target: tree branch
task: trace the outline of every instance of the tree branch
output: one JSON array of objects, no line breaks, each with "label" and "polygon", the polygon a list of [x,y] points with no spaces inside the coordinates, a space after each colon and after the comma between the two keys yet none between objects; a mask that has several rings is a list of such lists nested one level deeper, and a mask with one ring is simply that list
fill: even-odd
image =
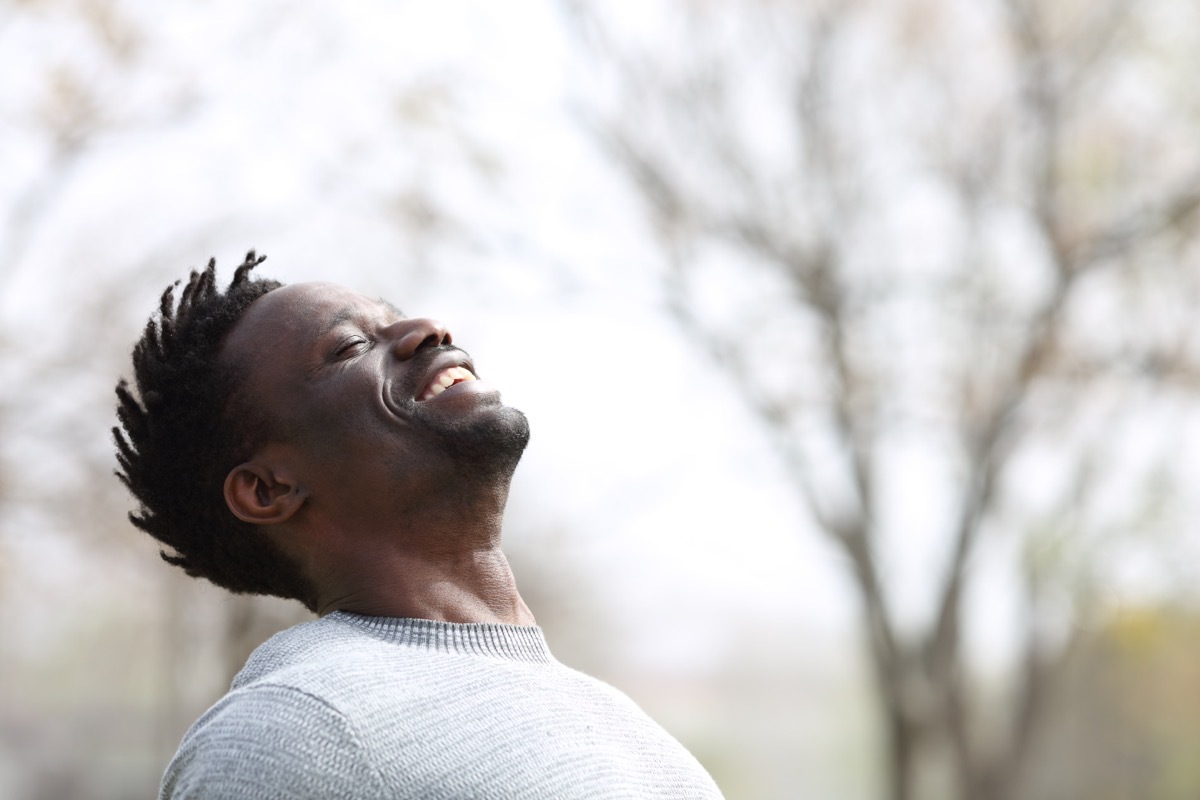
[{"label": "tree branch", "polygon": [[1082,270],[1106,260],[1120,258],[1148,239],[1173,227],[1185,225],[1192,220],[1200,209],[1200,168],[1163,197],[1132,211],[1112,221],[1095,234],[1065,251],[1064,260],[1072,270]]}]

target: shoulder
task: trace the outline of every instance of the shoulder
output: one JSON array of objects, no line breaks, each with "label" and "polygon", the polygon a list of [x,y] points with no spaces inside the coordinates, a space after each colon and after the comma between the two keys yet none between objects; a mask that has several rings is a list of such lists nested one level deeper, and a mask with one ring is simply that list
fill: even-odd
[{"label": "shoulder", "polygon": [[266,797],[296,799],[339,797],[380,797],[381,787],[377,769],[371,762],[358,735],[344,715],[319,698],[293,687],[262,682],[230,693],[198,720],[184,739],[164,775],[161,800],[188,800],[202,797],[208,800],[253,800]]},{"label": "shoulder", "polygon": [[349,626],[338,624],[330,618],[321,618],[293,626],[275,634],[255,649],[233,682],[233,689],[247,686],[257,681],[276,679],[279,673],[297,666],[312,667],[342,652],[364,638]]}]

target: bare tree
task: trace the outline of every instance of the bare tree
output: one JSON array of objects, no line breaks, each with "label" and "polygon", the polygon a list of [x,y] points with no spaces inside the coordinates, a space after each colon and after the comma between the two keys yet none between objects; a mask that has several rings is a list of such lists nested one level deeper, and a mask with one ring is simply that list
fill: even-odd
[{"label": "bare tree", "polygon": [[[1200,372],[1189,308],[1195,308],[1200,197],[1200,96],[1193,82],[1196,42],[1180,37],[1178,3],[1004,1],[965,8],[941,1],[788,3],[762,2],[676,5],[640,30],[581,1],[565,7],[602,80],[598,92],[580,100],[580,115],[610,158],[633,181],[664,254],[663,293],[669,313],[727,375],[776,448],[796,492],[844,560],[859,598],[886,736],[888,794],[895,800],[949,794],[972,800],[1014,798],[1059,666],[1113,579],[1107,542],[1144,532],[1160,517],[1181,460],[1167,420],[1184,418]],[[984,702],[970,667],[971,599],[988,571],[1006,576],[1021,638],[1003,703]],[[920,553],[916,578],[898,568],[907,549]]]}]

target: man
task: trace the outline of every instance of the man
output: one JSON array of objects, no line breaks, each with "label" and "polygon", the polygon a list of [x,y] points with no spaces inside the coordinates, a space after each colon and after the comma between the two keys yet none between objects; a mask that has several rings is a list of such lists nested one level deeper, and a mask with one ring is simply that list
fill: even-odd
[{"label": "man", "polygon": [[161,799],[252,800],[259,798],[720,798],[716,785],[691,755],[619,692],[554,661],[498,545],[509,482],[530,434],[524,414],[504,405],[440,322],[404,317],[395,307],[330,284],[281,285],[250,274],[263,259],[250,253],[223,294],[215,286],[215,264],[191,276],[176,305],[171,287],[133,352],[136,392],[119,383],[118,474],[141,504],[131,520],[169,548],[164,559],[230,590],[296,598],[321,617],[278,634],[255,651],[227,694],[191,727],[163,777]]}]

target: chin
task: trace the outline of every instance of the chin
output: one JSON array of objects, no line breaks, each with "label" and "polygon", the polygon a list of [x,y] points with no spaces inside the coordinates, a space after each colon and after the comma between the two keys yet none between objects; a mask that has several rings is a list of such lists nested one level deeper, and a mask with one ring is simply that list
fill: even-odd
[{"label": "chin", "polygon": [[506,406],[499,406],[467,419],[462,418],[438,425],[436,431],[446,453],[463,469],[487,478],[510,477],[517,465],[529,440],[530,430],[527,418],[522,411]]}]

